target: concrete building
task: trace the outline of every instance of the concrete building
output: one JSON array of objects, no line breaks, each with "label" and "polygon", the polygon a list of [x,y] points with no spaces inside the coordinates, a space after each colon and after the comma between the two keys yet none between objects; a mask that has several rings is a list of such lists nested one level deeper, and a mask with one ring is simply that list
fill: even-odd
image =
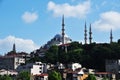
[{"label": "concrete building", "polygon": [[35,75],[34,77],[34,80],[48,80],[48,74],[43,74],[45,73],[39,75]]},{"label": "concrete building", "polygon": [[106,60],[106,72],[119,73],[120,69],[120,60]]},{"label": "concrete building", "polygon": [[7,70],[3,69],[1,70],[0,71],[0,75],[17,75],[19,73],[13,70]]},{"label": "concrete building", "polygon": [[80,68],[78,68],[74,71],[71,69],[65,69],[63,73],[63,79],[66,80],[85,80],[88,76],[89,75],[84,73],[84,69]]},{"label": "concrete building", "polygon": [[77,63],[71,63],[73,64],[68,64],[68,67],[74,71],[79,68],[82,68],[81,64]]},{"label": "concrete building", "polygon": [[32,67],[31,70],[30,70],[32,75],[42,74],[43,73],[47,71],[46,67],[47,68],[48,67],[44,66],[46,65],[40,62],[36,62]]},{"label": "concrete building", "polygon": [[12,70],[16,70],[19,65],[20,67],[20,65],[25,63],[25,58],[16,56],[0,56],[0,69]]},{"label": "concrete building", "polygon": [[115,76],[117,79],[120,78],[120,59],[116,60],[106,60],[105,64],[106,72],[110,72],[116,74],[116,76]]},{"label": "concrete building", "polygon": [[93,75],[95,75],[97,80],[104,80],[102,79],[107,78],[109,80],[116,80],[115,75],[115,74],[108,72],[95,72],[95,74]]},{"label": "concrete building", "polygon": [[43,73],[46,73],[47,71],[47,67],[45,63],[37,62],[35,63],[29,63],[25,65],[19,66],[17,70],[18,72],[22,71],[26,71],[30,72],[31,75],[39,75]]},{"label": "concrete building", "polygon": [[71,63],[73,64],[68,64],[68,68],[66,70],[65,68],[63,72],[62,76],[63,74],[63,79],[66,80],[85,80],[88,75],[83,71],[87,69],[82,68],[81,64],[77,63]]}]

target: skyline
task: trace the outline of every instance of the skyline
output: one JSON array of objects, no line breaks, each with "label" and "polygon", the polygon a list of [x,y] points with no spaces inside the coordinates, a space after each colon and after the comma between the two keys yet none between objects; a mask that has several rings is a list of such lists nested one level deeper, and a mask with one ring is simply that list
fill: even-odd
[{"label": "skyline", "polygon": [[[74,41],[84,42],[84,29],[85,23],[86,21],[87,31],[87,35],[89,32],[89,28],[91,23],[92,33],[92,42],[109,43],[110,41],[110,32],[112,28],[113,40],[113,42],[117,42],[118,39],[120,39],[120,21],[120,1],[118,0],[112,0],[111,2],[108,0],[98,0],[100,1],[92,0],[59,0],[61,1],[55,0],[45,0],[43,1],[39,0],[33,1],[35,0],[18,0],[20,1],[13,0],[7,1],[9,0],[0,0],[0,29],[0,54],[3,54],[8,52],[12,50],[12,47],[14,43],[16,44],[16,48],[17,52],[23,51],[28,52],[30,52],[36,49],[45,44],[52,38],[57,34],[61,34],[62,22],[62,16],[64,13],[65,21],[65,33]],[[89,38],[88,35],[87,38]]]}]

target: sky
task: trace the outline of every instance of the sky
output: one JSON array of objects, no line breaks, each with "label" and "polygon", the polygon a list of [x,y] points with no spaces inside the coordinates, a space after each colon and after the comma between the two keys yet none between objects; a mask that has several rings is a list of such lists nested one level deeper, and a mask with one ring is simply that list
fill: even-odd
[{"label": "sky", "polygon": [[120,0],[0,0],[0,54],[2,55],[12,50],[13,43],[15,43],[17,52],[27,52],[29,53],[34,50],[45,44],[52,38],[57,34],[61,34],[61,24],[62,16],[64,13],[65,21],[65,33],[74,41],[84,42],[84,27],[86,21],[87,29],[88,31],[91,23],[92,31],[93,35],[92,33],[93,42],[102,43],[109,43],[110,41],[109,36],[110,38],[110,31],[112,28],[113,36],[113,41],[117,42],[118,39],[120,39]]}]

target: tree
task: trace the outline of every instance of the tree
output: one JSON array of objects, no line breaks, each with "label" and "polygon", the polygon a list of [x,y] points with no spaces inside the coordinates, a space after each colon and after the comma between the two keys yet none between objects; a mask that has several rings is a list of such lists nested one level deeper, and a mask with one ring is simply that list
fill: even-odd
[{"label": "tree", "polygon": [[97,80],[95,76],[93,74],[89,74],[87,79],[85,80]]},{"label": "tree", "polygon": [[18,76],[17,80],[30,80],[30,73],[26,71],[21,71],[18,75]]},{"label": "tree", "polygon": [[120,39],[118,39],[118,44],[120,44]]},{"label": "tree", "polygon": [[[93,47],[91,55],[90,55],[92,60],[91,63],[93,66],[93,68],[98,69],[101,71],[104,71],[105,69],[105,61],[106,59],[110,59],[112,51],[108,46],[109,46],[111,45],[104,44],[100,45],[102,44],[98,45],[95,45],[97,46]],[[99,65],[98,63],[99,61]]]},{"label": "tree", "polygon": [[109,80],[109,79],[105,77],[101,80]]},{"label": "tree", "polygon": [[[113,42],[109,44],[110,43],[101,43],[97,44],[95,43],[83,45],[78,42],[73,42],[69,44],[66,46],[62,45],[58,46],[52,46],[49,48],[50,49],[46,51],[45,57],[42,58],[44,59],[40,61],[46,61],[47,63],[51,63],[56,64],[54,63],[59,62],[65,64],[73,62],[77,62],[82,64],[84,67],[89,68],[93,68],[99,71],[104,71],[105,69],[105,60],[108,59],[119,59],[120,57],[120,40],[119,38],[118,42]],[[66,51],[67,49],[67,53]]]},{"label": "tree", "polygon": [[4,76],[0,76],[0,80],[12,80],[12,78],[11,77],[7,75],[2,75]]},{"label": "tree", "polygon": [[79,42],[73,42],[69,44],[71,45],[67,48],[70,50],[78,49],[81,48],[82,44],[79,44]]},{"label": "tree", "polygon": [[49,75],[48,80],[62,80],[61,74],[59,72],[53,71],[49,73]]},{"label": "tree", "polygon": [[49,63],[55,64],[56,62],[56,58],[57,60],[56,55],[56,54],[50,52],[46,52],[45,55],[46,62]]},{"label": "tree", "polygon": [[45,54],[45,56],[44,56],[47,62],[47,63],[51,63],[55,64],[58,60],[58,46],[54,45],[52,46],[51,46],[47,52]]},{"label": "tree", "polygon": [[83,50],[81,49],[75,49],[68,52],[69,59],[69,62],[75,62],[80,63],[81,60],[82,62],[81,58],[82,60],[82,56]]},{"label": "tree", "polygon": [[60,63],[66,64],[70,62],[69,60],[69,56],[68,53],[63,52],[61,53],[60,53],[58,58]]}]

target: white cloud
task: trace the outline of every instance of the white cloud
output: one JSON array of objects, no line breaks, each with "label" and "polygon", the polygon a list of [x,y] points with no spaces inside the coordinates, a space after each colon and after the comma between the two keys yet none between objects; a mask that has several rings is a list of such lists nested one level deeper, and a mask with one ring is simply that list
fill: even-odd
[{"label": "white cloud", "polygon": [[3,39],[0,39],[0,52],[1,50],[0,54],[3,54],[8,52],[12,50],[13,44],[14,42],[16,44],[16,48],[17,52],[28,52],[28,53],[34,50],[39,48],[39,46],[35,44],[32,40],[28,39],[17,38],[13,36],[9,36]]},{"label": "white cloud", "polygon": [[117,30],[115,29],[120,29],[120,21],[119,23],[120,19],[120,13],[118,12],[112,11],[108,11],[110,12],[107,12],[100,14],[100,19],[96,21],[93,23],[93,27],[99,30],[104,31],[109,31],[110,29]]},{"label": "white cloud", "polygon": [[61,4],[57,4],[51,1],[48,3],[48,10],[53,12],[53,15],[57,17],[58,16],[60,16],[64,14],[66,18],[67,17],[73,17],[82,18],[86,17],[86,16],[89,12],[91,7],[90,0],[88,0],[82,3],[77,4],[79,5],[71,5],[67,3]]},{"label": "white cloud", "polygon": [[22,16],[23,21],[26,23],[31,23],[35,22],[38,18],[38,14],[35,12],[29,12],[28,11],[24,12],[24,14]]}]

